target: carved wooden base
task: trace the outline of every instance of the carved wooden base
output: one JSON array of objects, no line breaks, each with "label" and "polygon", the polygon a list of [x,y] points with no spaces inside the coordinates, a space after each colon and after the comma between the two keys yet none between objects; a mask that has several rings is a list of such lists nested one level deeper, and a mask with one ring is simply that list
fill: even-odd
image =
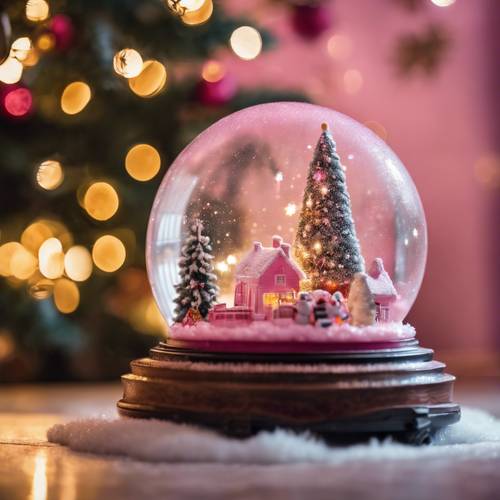
[{"label": "carved wooden base", "polygon": [[132,373],[123,376],[124,396],[118,403],[120,413],[127,416],[160,418],[208,426],[230,436],[247,437],[261,430],[282,427],[300,431],[308,430],[321,435],[331,442],[344,443],[365,440],[373,436],[391,436],[402,441],[418,444],[429,442],[436,429],[460,420],[460,407],[452,402],[453,376],[444,373],[444,364],[432,360],[433,350],[421,348],[415,340],[385,345],[323,345],[319,350],[311,346],[306,353],[296,350],[296,346],[271,345],[259,346],[255,343],[242,352],[242,345],[228,345],[164,342],[151,350],[150,357],[131,362]]}]

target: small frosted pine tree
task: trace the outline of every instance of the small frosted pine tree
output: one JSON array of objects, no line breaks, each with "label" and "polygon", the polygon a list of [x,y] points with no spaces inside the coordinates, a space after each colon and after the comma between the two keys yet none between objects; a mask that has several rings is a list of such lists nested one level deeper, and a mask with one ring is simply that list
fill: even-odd
[{"label": "small frosted pine tree", "polygon": [[177,296],[174,301],[176,305],[175,312],[175,321],[181,323],[190,310],[198,312],[202,318],[206,318],[210,309],[216,301],[218,290],[216,283],[217,278],[213,271],[210,238],[203,234],[203,223],[197,219],[189,227],[190,232],[182,249],[179,263],[181,281],[176,287]]},{"label": "small frosted pine tree", "polygon": [[367,283],[367,274],[359,272],[355,274],[354,278],[351,283],[348,299],[348,305],[351,318],[351,323],[356,326],[367,326],[375,323],[376,311],[376,306],[371,292]]},{"label": "small frosted pine tree", "polygon": [[326,123],[322,125],[322,133],[317,144],[312,162],[310,164],[295,243],[295,255],[311,283],[312,289],[322,289],[330,291],[340,290],[346,295],[350,283],[356,273],[364,271],[364,263],[356,233],[352,215],[350,198],[347,188],[344,170],[336,150],[336,145]]}]

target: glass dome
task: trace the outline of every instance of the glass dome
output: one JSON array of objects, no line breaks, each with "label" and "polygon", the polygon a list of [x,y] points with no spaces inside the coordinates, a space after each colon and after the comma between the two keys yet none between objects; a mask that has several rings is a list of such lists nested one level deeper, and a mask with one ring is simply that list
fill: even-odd
[{"label": "glass dome", "polygon": [[349,117],[327,108],[301,103],[271,103],[248,108],[225,117],[204,131],[183,150],[168,170],[155,199],[148,228],[147,251],[148,274],[156,300],[164,317],[171,323],[174,315],[175,286],[179,281],[178,259],[191,219],[200,218],[212,242],[214,261],[220,292],[219,301],[233,305],[235,281],[234,274],[237,264],[253,247],[255,240],[272,247],[273,235],[280,235],[286,243],[294,243],[310,163],[321,132],[321,123],[328,123],[345,171],[357,236],[367,269],[376,258],[382,258],[399,296],[391,309],[391,320],[402,321],[416,298],[424,273],[427,248],[426,222],[421,202],[414,184],[404,166],[388,145],[370,130]]}]

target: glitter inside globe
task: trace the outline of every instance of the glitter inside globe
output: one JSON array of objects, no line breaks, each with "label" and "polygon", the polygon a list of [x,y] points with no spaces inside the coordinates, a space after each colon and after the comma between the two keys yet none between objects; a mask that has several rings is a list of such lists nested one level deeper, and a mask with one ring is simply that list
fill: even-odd
[{"label": "glitter inside globe", "polygon": [[260,241],[265,247],[272,246],[273,235],[280,235],[286,243],[294,243],[310,163],[321,132],[321,123],[328,123],[345,171],[356,231],[367,269],[376,258],[381,258],[397,292],[397,298],[390,309],[390,321],[403,321],[416,297],[424,274],[427,248],[427,236],[424,212],[415,186],[404,166],[388,145],[370,130],[349,117],[329,109],[304,103],[271,103],[248,108],[222,119],[203,132],[182,151],[167,172],[155,199],[148,228],[147,257],[148,274],[159,308],[167,321],[172,322],[174,315],[175,286],[179,281],[178,261],[190,221],[199,217],[212,241],[215,271],[220,289],[219,301],[231,306],[234,300],[235,270],[239,262],[253,247],[255,241]]}]

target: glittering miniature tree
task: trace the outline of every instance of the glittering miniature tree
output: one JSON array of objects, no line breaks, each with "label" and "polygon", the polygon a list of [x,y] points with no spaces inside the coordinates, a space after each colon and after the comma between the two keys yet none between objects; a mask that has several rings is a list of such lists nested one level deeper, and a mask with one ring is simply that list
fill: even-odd
[{"label": "glittering miniature tree", "polygon": [[175,321],[180,322],[187,317],[193,321],[197,319],[206,318],[210,309],[215,302],[218,291],[216,283],[217,278],[213,273],[210,238],[203,234],[203,223],[197,219],[191,224],[189,229],[190,233],[182,249],[180,264],[180,272],[181,282],[176,286],[177,296],[175,300],[176,305],[175,314]]},{"label": "glittering miniature tree", "polygon": [[364,263],[356,233],[351,210],[351,205],[343,167],[336,151],[336,145],[326,123],[323,123],[321,135],[315,150],[313,159],[310,164],[295,244],[296,257],[310,280],[312,289],[324,289],[330,291],[341,290],[345,295],[355,274],[364,270]]}]

